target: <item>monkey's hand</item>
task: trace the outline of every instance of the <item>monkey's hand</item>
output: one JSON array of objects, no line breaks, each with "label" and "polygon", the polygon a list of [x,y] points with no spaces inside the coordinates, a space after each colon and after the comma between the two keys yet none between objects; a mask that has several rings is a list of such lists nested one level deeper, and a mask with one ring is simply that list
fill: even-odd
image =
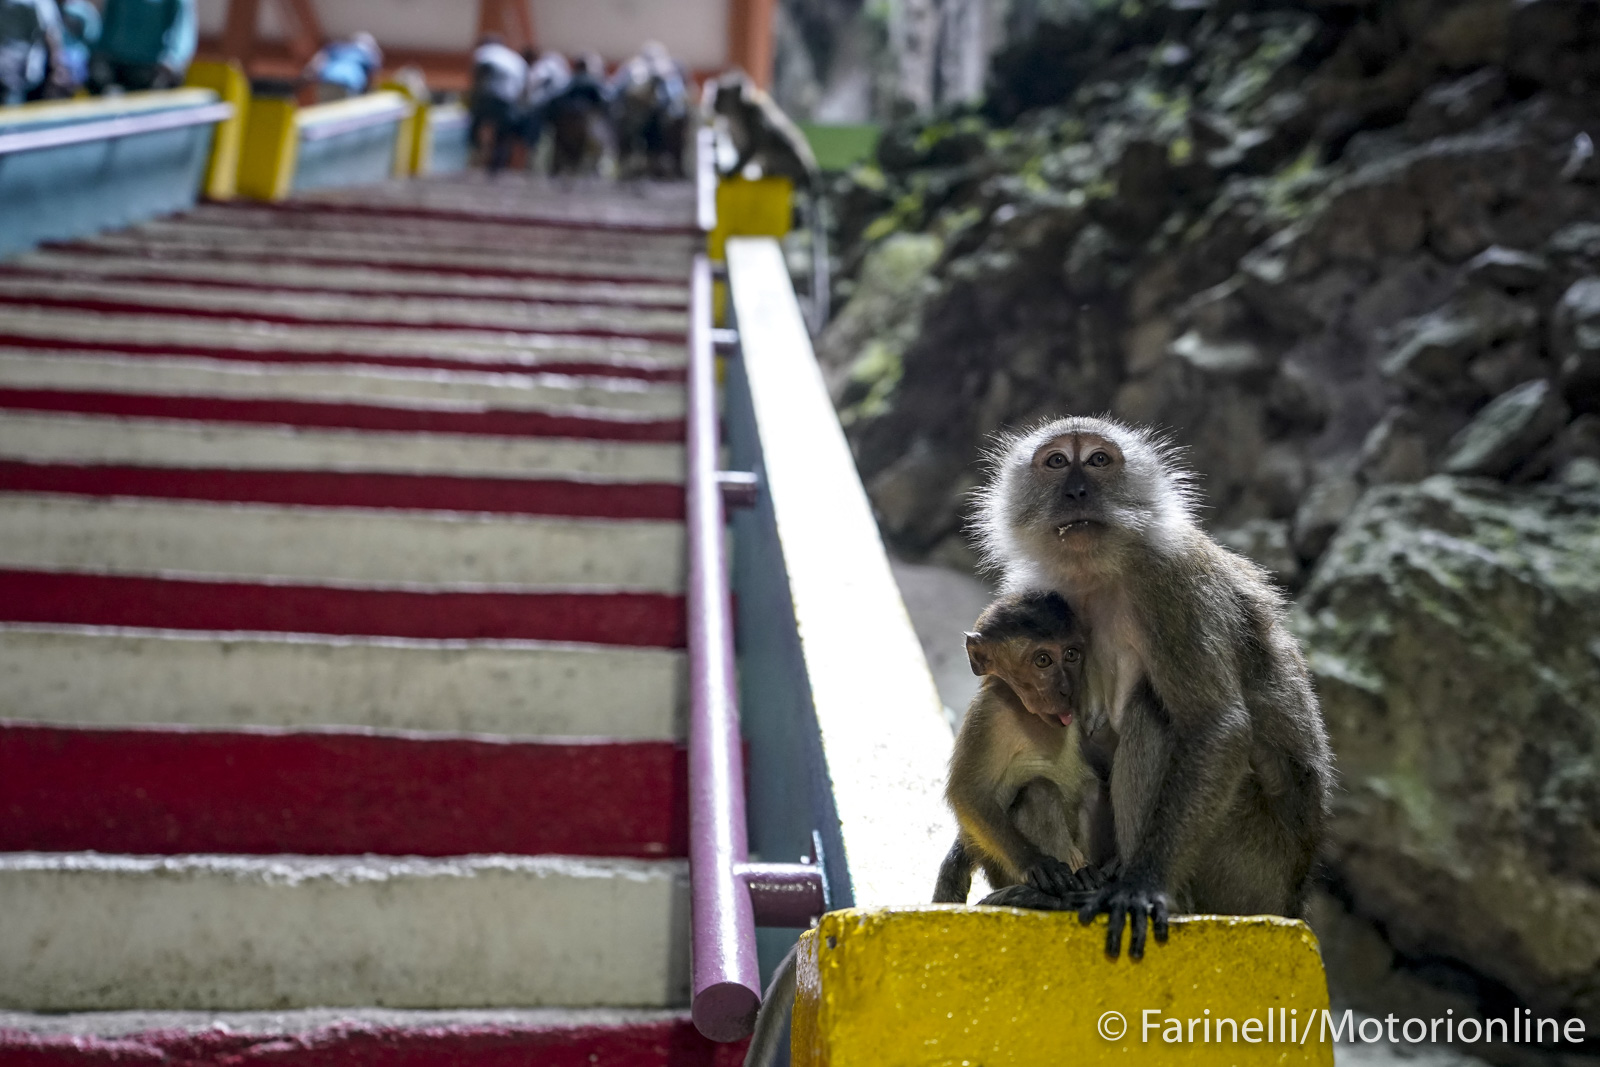
[{"label": "monkey's hand", "polygon": [[1040,860],[1023,872],[1024,882],[1036,889],[1057,897],[1064,897],[1091,887],[1080,874],[1065,863],[1050,856],[1042,856]]},{"label": "monkey's hand", "polygon": [[1079,911],[1079,921],[1087,926],[1098,914],[1105,913],[1110,917],[1105,951],[1110,958],[1120,956],[1124,921],[1130,925],[1129,958],[1137,960],[1143,957],[1146,942],[1147,924],[1153,929],[1156,941],[1165,943],[1168,936],[1169,897],[1157,886],[1137,879],[1119,878],[1098,891],[1087,905]]}]

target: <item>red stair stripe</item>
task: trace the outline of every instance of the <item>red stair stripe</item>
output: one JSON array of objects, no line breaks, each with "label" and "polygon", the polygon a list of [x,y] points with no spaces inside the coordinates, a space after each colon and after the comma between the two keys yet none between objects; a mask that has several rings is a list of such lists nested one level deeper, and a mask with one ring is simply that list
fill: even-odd
[{"label": "red stair stripe", "polygon": [[607,593],[382,589],[3,569],[0,578],[0,622],[205,631],[248,631],[424,639],[529,640],[676,648],[685,647],[686,623],[683,597],[664,593],[612,592]]},{"label": "red stair stripe", "polygon": [[500,742],[465,739],[431,739],[334,732],[247,732],[180,729],[109,729],[0,724],[0,851],[97,851],[131,854],[363,854],[439,856],[481,853],[546,854],[656,858],[685,856],[687,847],[687,750],[670,742]]},{"label": "red stair stripe", "polygon": [[133,497],[329,507],[387,508],[611,519],[683,520],[684,492],[682,485],[655,483],[598,483],[582,481],[290,470],[256,470],[55,464],[0,461],[0,491],[99,497]]},{"label": "red stair stripe", "polygon": [[72,310],[90,313],[145,317],[167,315],[184,318],[270,323],[276,325],[322,328],[357,328],[418,331],[473,332],[559,337],[635,339],[668,343],[684,343],[686,334],[681,332],[599,327],[553,327],[517,326],[453,321],[403,322],[390,319],[324,318],[238,308],[185,307],[175,302],[169,304],[83,297],[64,297],[0,292],[0,305]]},{"label": "red stair stripe", "polygon": [[716,1044],[702,1037],[687,1018],[608,1025],[449,1025],[429,1027],[378,1026],[356,1023],[339,1024],[305,1033],[248,1034],[224,1030],[144,1032],[120,1037],[37,1035],[17,1030],[0,1030],[0,1061],[8,1067],[205,1067],[222,1063],[243,1067],[491,1067],[740,1067],[748,1042]]},{"label": "red stair stripe", "polygon": [[479,362],[422,356],[352,353],[336,350],[265,349],[172,343],[149,343],[119,340],[83,340],[0,332],[0,348],[105,353],[133,357],[188,357],[258,363],[300,363],[322,365],[354,364],[436,369],[465,373],[558,374],[591,377],[615,377],[660,382],[680,382],[685,379],[682,366],[649,366],[599,360],[569,359],[530,363],[510,362]]},{"label": "red stair stripe", "polygon": [[649,274],[593,274],[523,268],[397,261],[349,256],[319,256],[280,254],[275,250],[239,250],[228,248],[203,248],[156,241],[140,246],[98,244],[87,241],[44,243],[40,248],[51,252],[94,257],[107,255],[140,256],[154,260],[254,262],[267,261],[277,264],[349,268],[581,284],[638,285],[682,285],[682,279],[676,276]]},{"label": "red stair stripe", "polygon": [[440,433],[498,436],[536,436],[628,442],[676,443],[684,440],[683,420],[556,415],[540,411],[497,409],[464,410],[419,404],[404,406],[299,400],[228,398],[65,390],[0,388],[0,409],[217,422],[231,422],[391,432]]}]

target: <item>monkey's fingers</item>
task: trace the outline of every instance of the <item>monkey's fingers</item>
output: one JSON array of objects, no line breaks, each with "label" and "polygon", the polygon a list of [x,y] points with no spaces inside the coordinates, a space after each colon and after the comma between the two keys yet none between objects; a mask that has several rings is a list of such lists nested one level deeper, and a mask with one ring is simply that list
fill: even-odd
[{"label": "monkey's fingers", "polygon": [[1113,959],[1119,957],[1121,953],[1122,934],[1124,923],[1127,917],[1127,910],[1123,901],[1119,898],[1114,898],[1109,909],[1109,922],[1106,945],[1106,955]]},{"label": "monkey's fingers", "polygon": [[1165,943],[1168,938],[1168,903],[1165,897],[1158,896],[1153,905],[1151,913],[1155,939],[1160,943]]},{"label": "monkey's fingers", "polygon": [[1146,940],[1149,912],[1143,897],[1135,897],[1129,908],[1130,933],[1129,946],[1129,957],[1133,960],[1139,960],[1143,958]]}]

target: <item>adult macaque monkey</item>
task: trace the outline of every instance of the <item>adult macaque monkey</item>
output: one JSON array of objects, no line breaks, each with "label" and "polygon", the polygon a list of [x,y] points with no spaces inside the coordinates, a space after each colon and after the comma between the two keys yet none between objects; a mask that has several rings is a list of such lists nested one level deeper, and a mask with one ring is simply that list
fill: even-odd
[{"label": "adult macaque monkey", "polygon": [[1010,593],[989,606],[965,636],[970,668],[984,679],[963,720],[953,749],[946,796],[960,826],[958,838],[941,866],[933,898],[934,903],[966,903],[974,866],[980,866],[994,889],[1022,883],[1059,898],[1097,884],[1082,844],[1085,803],[1100,784],[1082,750],[1081,725],[1073,725],[1082,699],[1086,634],[1065,599],[1055,592]]},{"label": "adult macaque monkey", "polygon": [[1196,523],[1190,477],[1163,439],[1109,419],[1074,417],[1050,422],[1002,442],[978,518],[987,558],[1002,572],[1006,589],[1054,589],[1064,595],[1090,632],[1084,711],[1091,727],[1107,721],[1118,736],[1109,785],[1121,869],[1079,914],[1085,923],[1101,912],[1109,913],[1108,955],[1120,954],[1124,919],[1130,923],[1129,955],[1142,957],[1148,924],[1165,941],[1169,910],[1297,915],[1324,822],[1333,771],[1325,730],[1300,649],[1284,625],[1285,601],[1260,568],[1217,545]]}]

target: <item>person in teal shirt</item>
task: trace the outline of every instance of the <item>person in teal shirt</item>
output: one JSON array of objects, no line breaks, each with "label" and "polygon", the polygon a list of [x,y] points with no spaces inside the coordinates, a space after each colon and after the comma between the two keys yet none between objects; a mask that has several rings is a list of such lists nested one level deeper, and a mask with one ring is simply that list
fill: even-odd
[{"label": "person in teal shirt", "polygon": [[197,48],[198,34],[195,0],[106,0],[99,43],[95,48],[91,65],[90,89],[98,93],[113,85],[130,91],[172,87],[180,84]]}]

